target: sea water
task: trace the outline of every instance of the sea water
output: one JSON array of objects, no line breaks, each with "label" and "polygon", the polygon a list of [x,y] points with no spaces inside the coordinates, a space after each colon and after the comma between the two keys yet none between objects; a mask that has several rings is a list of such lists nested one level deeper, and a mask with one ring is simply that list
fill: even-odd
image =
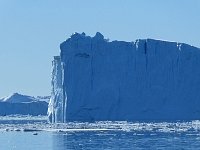
[{"label": "sea water", "polygon": [[120,122],[96,122],[90,123],[72,122],[65,124],[48,124],[45,120],[45,118],[41,119],[33,118],[27,118],[17,119],[11,118],[12,120],[0,118],[0,150],[53,150],[88,149],[96,150],[101,149],[109,149],[114,150],[118,149],[127,150],[132,149],[136,150],[149,149],[169,150],[190,149],[200,149],[200,121],[186,121],[152,122],[128,122],[124,121]]}]

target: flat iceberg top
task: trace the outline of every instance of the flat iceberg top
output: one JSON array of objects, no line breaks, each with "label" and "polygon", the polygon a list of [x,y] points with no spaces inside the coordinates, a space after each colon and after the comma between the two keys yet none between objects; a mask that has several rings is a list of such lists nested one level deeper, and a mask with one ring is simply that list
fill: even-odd
[{"label": "flat iceberg top", "polygon": [[181,43],[173,41],[166,40],[160,39],[153,39],[149,38],[145,39],[137,39],[133,42],[119,41],[115,40],[113,41],[109,41],[109,39],[105,39],[103,35],[99,32],[96,33],[95,36],[91,37],[93,36],[87,36],[84,32],[82,33],[78,33],[76,32],[72,34],[65,42],[61,43],[61,48],[62,50],[62,45],[67,44],[69,42],[77,41],[81,41],[82,40],[86,42],[86,40],[91,41],[96,41],[100,42],[101,41],[111,43],[115,43],[113,44],[120,43],[125,43],[129,44],[128,43],[133,45],[133,46],[139,42],[145,42],[143,41],[149,42],[147,41],[152,42],[156,43],[156,42],[169,44],[172,43],[170,44],[175,44],[179,49],[180,50],[181,45],[186,45],[194,48],[198,48],[196,47],[188,44],[182,43]]}]

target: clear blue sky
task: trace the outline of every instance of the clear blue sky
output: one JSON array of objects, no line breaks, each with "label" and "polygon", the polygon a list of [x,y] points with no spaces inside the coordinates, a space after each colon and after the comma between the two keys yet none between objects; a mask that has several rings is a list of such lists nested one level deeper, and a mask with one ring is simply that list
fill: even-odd
[{"label": "clear blue sky", "polygon": [[11,93],[16,92],[29,95],[50,95],[51,62],[54,55],[59,55],[59,44],[74,32],[84,32],[88,35],[94,36],[97,31],[101,32],[107,38],[111,40],[120,40],[133,41],[139,38],[154,38],[187,43],[195,46],[200,47],[200,0],[0,0],[0,86],[0,97],[5,96]]}]

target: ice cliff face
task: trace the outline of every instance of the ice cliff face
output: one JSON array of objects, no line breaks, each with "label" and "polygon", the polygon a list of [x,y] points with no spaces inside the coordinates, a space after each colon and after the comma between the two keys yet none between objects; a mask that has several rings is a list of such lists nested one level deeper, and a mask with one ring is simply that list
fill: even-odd
[{"label": "ice cliff face", "polygon": [[64,105],[63,88],[63,81],[62,77],[63,71],[61,60],[59,56],[55,56],[53,61],[52,62],[53,69],[52,72],[52,81],[51,83],[52,87],[52,91],[50,100],[48,108],[48,114],[51,122],[63,122],[64,120]]},{"label": "ice cliff face", "polygon": [[200,49],[186,44],[149,39],[141,40],[137,40],[133,42],[115,41],[109,42],[99,33],[92,37],[76,33],[60,45],[61,52],[60,56],[54,58],[53,64],[52,83],[52,95],[48,113],[51,122],[80,121],[113,120],[126,120],[130,121],[137,120],[172,120],[176,119],[181,120],[200,119]]}]

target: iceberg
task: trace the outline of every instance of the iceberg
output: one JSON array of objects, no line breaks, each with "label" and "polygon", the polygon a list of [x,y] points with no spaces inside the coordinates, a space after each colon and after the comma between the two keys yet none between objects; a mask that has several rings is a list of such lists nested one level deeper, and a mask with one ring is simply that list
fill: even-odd
[{"label": "iceberg", "polygon": [[48,96],[43,97],[41,96],[40,96],[36,98],[31,96],[23,95],[18,93],[14,93],[6,97],[1,98],[0,101],[0,116],[13,115],[17,115],[15,114],[22,115],[30,115],[34,116],[43,115],[47,115],[48,103]]},{"label": "iceberg", "polygon": [[84,34],[74,33],[70,38],[63,42],[60,46],[61,51],[59,56],[55,56],[52,64],[53,68],[52,75],[52,91],[48,111],[49,121],[55,123],[59,122],[78,121],[113,121],[166,120],[187,120],[200,119],[200,49],[187,44],[174,42],[150,39],[139,39],[134,42],[116,41],[109,42],[101,33],[97,32],[93,38]]}]

